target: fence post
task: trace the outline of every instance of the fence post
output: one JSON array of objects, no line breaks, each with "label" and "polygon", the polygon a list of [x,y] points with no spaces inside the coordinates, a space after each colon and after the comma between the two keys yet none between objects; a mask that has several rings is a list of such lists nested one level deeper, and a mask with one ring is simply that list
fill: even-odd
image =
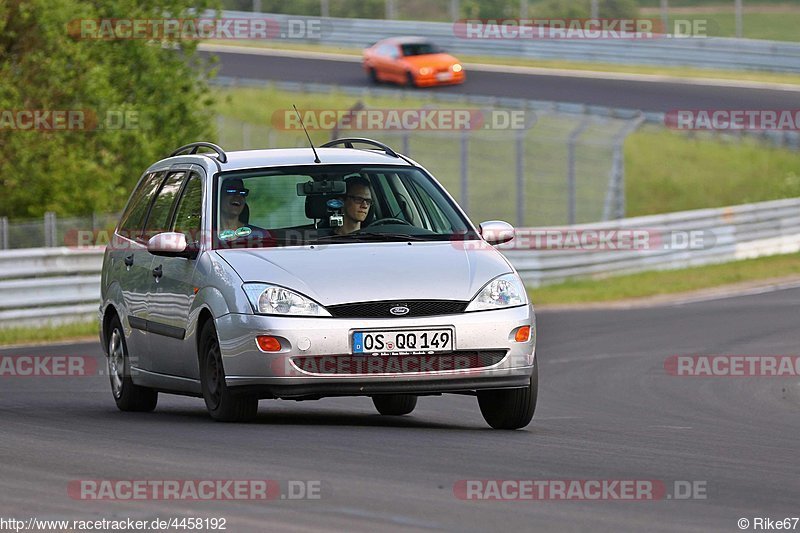
[{"label": "fence post", "polygon": [[469,138],[467,132],[462,132],[461,139],[461,147],[460,154],[461,158],[460,179],[461,188],[460,201],[461,206],[468,215],[469,213],[468,177],[468,160]]},{"label": "fence post", "polygon": [[242,146],[245,151],[251,148],[251,125],[247,122],[242,122]]},{"label": "fence post", "polygon": [[0,217],[0,249],[4,250],[9,249],[8,220],[8,217]]},{"label": "fence post", "polygon": [[625,176],[624,153],[624,142],[628,135],[634,132],[645,120],[645,116],[641,115],[622,128],[614,137],[612,141],[613,145],[612,165],[604,203],[602,219],[604,221],[612,219],[622,219],[625,215]]},{"label": "fence post", "polygon": [[321,0],[320,11],[322,19],[323,18],[325,18],[330,17],[329,2],[329,0]]},{"label": "fence post", "polygon": [[404,130],[402,136],[402,154],[410,157],[410,143],[409,132],[406,130]]},{"label": "fence post", "polygon": [[44,227],[45,247],[53,247],[57,246],[56,241],[57,241],[56,214],[53,212],[46,212],[44,215]]},{"label": "fence post", "polygon": [[525,130],[517,133],[516,144],[516,176],[517,180],[516,195],[517,199],[516,206],[516,227],[524,227],[525,223],[526,191],[525,185],[524,162],[524,148]]},{"label": "fence post", "polygon": [[252,11],[258,13],[262,12],[262,4],[261,0],[253,0],[252,7]]},{"label": "fence post", "polygon": [[216,118],[217,138],[220,145],[225,146],[226,144],[226,139],[223,134],[225,123],[225,117],[222,115],[217,115]]},{"label": "fence post", "polygon": [[576,150],[577,140],[589,124],[589,117],[584,117],[576,129],[569,135],[568,142],[568,157],[567,188],[567,212],[568,224],[572,225],[576,223]]}]

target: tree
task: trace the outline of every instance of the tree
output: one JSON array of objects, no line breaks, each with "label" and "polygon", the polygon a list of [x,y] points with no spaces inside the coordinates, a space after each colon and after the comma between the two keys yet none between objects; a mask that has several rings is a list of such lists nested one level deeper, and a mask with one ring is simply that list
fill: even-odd
[{"label": "tree", "polygon": [[[209,8],[211,0],[61,0],[54,2],[47,0],[0,0],[0,145],[3,151],[0,160],[0,215],[15,217],[39,216],[49,210],[64,216],[119,211],[133,186],[147,166],[181,145],[195,140],[212,138],[212,99],[205,80],[213,72],[210,65],[201,63],[195,54],[197,41],[178,40],[170,46],[147,40],[84,39],[73,31],[82,20],[192,18],[194,11]],[[54,130],[54,111],[66,111],[84,120],[76,130]],[[50,121],[38,128],[27,129],[19,111],[50,115]]]}]

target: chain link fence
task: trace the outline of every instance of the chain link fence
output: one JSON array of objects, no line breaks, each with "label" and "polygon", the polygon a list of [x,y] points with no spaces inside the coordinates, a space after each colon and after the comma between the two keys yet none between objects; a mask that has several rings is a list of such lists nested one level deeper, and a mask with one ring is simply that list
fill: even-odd
[{"label": "chain link fence", "polygon": [[[533,113],[528,127],[521,130],[475,130],[451,131],[342,129],[331,132],[331,137],[367,137],[387,144],[427,168],[451,193],[475,222],[493,219],[506,220],[518,226],[558,225],[601,221],[624,217],[624,171],[623,144],[626,136],[641,123],[641,119],[623,119],[553,112]],[[308,147],[308,142],[302,131],[277,129],[273,125],[257,124],[219,116],[217,120],[219,142],[227,150],[285,147]]]},{"label": "chain link fence", "polygon": [[7,217],[0,217],[0,250],[66,246],[78,246],[98,243],[102,244],[106,243],[118,220],[120,214],[97,214],[85,217],[58,217],[55,213],[49,212],[39,219],[10,222]]}]

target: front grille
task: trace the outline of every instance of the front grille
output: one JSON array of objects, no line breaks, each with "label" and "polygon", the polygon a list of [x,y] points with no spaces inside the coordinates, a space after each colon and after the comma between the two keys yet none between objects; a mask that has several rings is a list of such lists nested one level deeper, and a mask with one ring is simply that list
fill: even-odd
[{"label": "front grille", "polygon": [[[340,318],[397,318],[418,317],[455,314],[462,313],[469,302],[444,300],[393,300],[390,301],[363,302],[330,306],[326,307],[333,317]],[[402,315],[391,314],[390,310],[396,307],[408,307],[409,313]]]},{"label": "front grille", "polygon": [[381,356],[347,355],[313,356],[300,356],[291,358],[292,363],[301,370],[312,374],[339,375],[368,374],[403,374],[421,372],[466,371],[492,366],[503,360],[508,351],[502,350],[491,351],[461,351],[420,355],[389,355]]}]

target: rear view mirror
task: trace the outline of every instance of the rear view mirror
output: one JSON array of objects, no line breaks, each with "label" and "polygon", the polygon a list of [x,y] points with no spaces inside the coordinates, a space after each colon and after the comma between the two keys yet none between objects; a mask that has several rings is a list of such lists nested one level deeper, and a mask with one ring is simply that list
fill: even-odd
[{"label": "rear view mirror", "polygon": [[297,196],[323,195],[344,195],[346,192],[346,183],[343,181],[330,181],[324,180],[322,181],[310,181],[297,184]]},{"label": "rear view mirror", "polygon": [[493,245],[502,244],[511,241],[514,237],[514,227],[507,222],[496,220],[486,221],[480,224],[480,231],[481,235],[488,243]]}]

